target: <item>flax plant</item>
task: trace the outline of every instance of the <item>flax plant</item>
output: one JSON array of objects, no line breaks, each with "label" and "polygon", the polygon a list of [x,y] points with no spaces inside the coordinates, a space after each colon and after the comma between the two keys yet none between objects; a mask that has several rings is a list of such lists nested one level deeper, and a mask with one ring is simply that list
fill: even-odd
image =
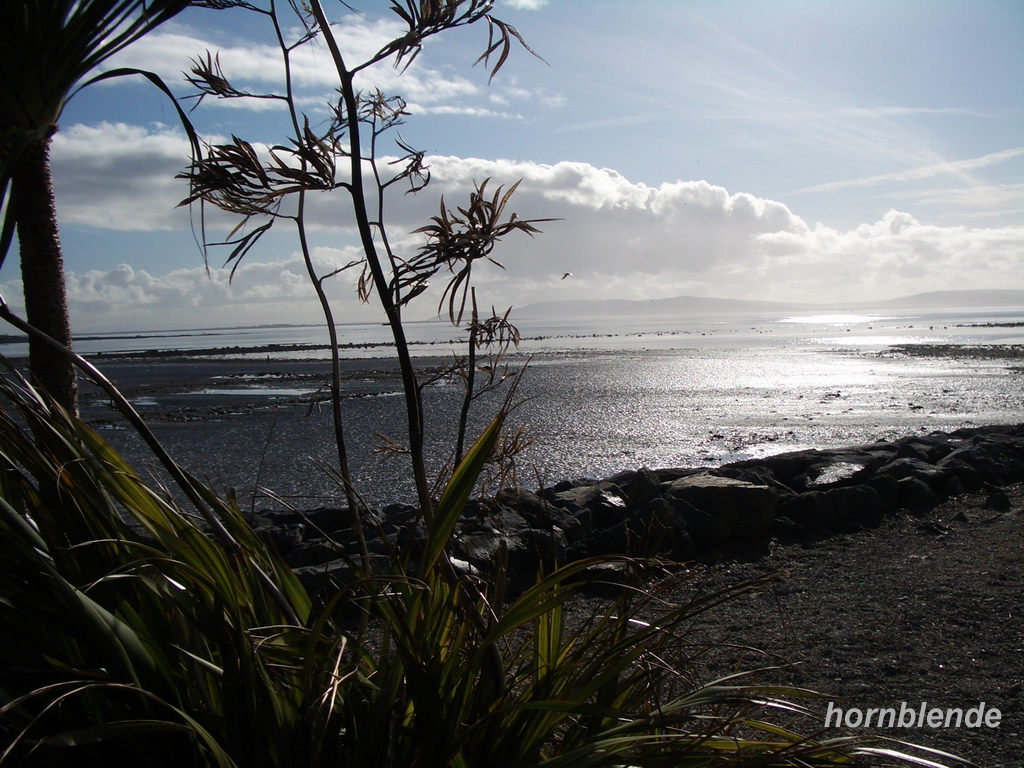
[{"label": "flax plant", "polygon": [[[340,592],[311,597],[269,544],[254,534],[237,506],[193,481],[236,544],[229,546],[160,490],[149,487],[94,431],[12,373],[0,385],[0,765],[142,764],[147,765],[278,766],[718,766],[951,765],[938,753],[912,759],[892,746],[845,738],[823,740],[801,736],[772,716],[807,712],[794,702],[818,695],[797,689],[755,685],[739,675],[701,685],[674,659],[685,659],[685,626],[693,617],[764,583],[762,578],[662,610],[647,623],[634,619],[644,595],[628,587],[582,624],[570,621],[568,607],[613,561],[621,572],[640,571],[644,564],[622,558],[582,561],[555,569],[507,605],[501,600],[501,572],[492,587],[453,574],[444,548],[502,429],[503,413],[490,424],[454,471],[419,547],[392,551],[385,573],[364,572]],[[270,573],[286,603],[272,598],[258,572]],[[352,610],[371,612],[369,623],[344,619]]]}]

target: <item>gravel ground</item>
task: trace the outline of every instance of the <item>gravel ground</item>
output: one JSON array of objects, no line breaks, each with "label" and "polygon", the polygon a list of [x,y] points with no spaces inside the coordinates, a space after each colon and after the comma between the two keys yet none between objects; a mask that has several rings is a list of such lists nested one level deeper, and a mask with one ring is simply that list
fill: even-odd
[{"label": "gravel ground", "polygon": [[739,670],[779,666],[758,681],[794,685],[828,694],[808,707],[822,718],[795,723],[804,734],[819,730],[830,701],[842,710],[908,706],[918,712],[925,701],[928,709],[994,707],[1002,713],[998,727],[931,727],[830,729],[827,734],[862,733],[895,738],[957,754],[985,768],[1019,768],[1024,765],[1021,743],[1024,725],[1024,483],[1005,489],[1009,505],[994,510],[987,491],[950,500],[922,518],[903,514],[887,519],[880,528],[803,543],[774,540],[756,550],[722,553],[716,563],[702,563],[652,586],[659,597],[676,602],[768,573],[781,572],[781,580],[711,610],[694,623],[688,636],[696,648],[709,648],[696,656],[697,674],[707,681]]}]

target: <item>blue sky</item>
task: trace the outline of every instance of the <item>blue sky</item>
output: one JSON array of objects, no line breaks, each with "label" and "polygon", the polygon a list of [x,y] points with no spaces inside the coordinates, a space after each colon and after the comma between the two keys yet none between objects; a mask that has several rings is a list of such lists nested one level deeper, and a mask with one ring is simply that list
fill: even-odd
[{"label": "blue sky", "polygon": [[[516,26],[543,61],[518,48],[490,85],[485,68],[471,66],[487,41],[484,27],[455,30],[431,42],[404,75],[385,65],[365,75],[359,84],[405,96],[412,112],[400,134],[428,154],[434,181],[424,192],[389,202],[393,240],[411,253],[419,241],[410,233],[436,212],[442,193],[450,205],[464,199],[475,180],[507,185],[523,179],[511,206],[524,218],[556,217],[537,238],[510,237],[495,254],[507,269],[480,270],[478,288],[483,302],[500,306],[585,298],[645,299],[684,295],[813,302],[868,301],[933,290],[1024,287],[1024,5],[1014,0],[850,1],[497,0],[494,15]],[[317,311],[291,235],[283,226],[249,255],[230,284],[216,251],[206,272],[185,210],[174,207],[187,191],[173,176],[187,164],[187,145],[167,99],[140,81],[89,87],[70,102],[53,143],[53,166],[74,325],[78,331],[216,326],[276,322],[317,322]],[[137,44],[112,63],[156,70],[182,96],[189,57],[219,50],[224,71],[234,83],[260,92],[280,86],[271,37],[261,18],[241,12],[192,9]],[[207,101],[192,114],[201,135],[218,141],[235,134],[255,143],[283,143],[288,129],[281,111]],[[384,0],[354,0],[361,16],[328,1],[344,51],[352,60],[371,53],[402,28]],[[324,271],[353,258],[355,241],[341,191],[312,210],[317,262]],[[295,62],[301,100],[315,124],[333,88],[328,57],[312,48]],[[346,273],[331,281],[339,320],[367,320]],[[21,292],[14,258],[0,273],[0,290],[12,300]],[[437,305],[426,296],[411,316],[430,317]]]}]

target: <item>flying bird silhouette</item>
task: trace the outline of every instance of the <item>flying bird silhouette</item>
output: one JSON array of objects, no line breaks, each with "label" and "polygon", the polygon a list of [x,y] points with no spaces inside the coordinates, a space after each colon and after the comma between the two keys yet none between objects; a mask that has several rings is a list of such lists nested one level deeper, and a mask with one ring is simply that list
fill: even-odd
[{"label": "flying bird silhouette", "polygon": [[565,272],[561,279],[563,280],[573,275],[572,274],[571,272],[570,272]]}]

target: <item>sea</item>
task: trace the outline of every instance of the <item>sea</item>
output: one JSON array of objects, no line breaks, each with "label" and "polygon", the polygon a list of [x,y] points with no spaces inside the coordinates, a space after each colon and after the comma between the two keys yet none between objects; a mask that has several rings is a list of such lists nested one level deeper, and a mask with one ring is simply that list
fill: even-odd
[{"label": "sea", "polygon": [[[536,489],[567,479],[600,479],[628,469],[709,466],[808,448],[830,448],[986,424],[1024,423],[1024,306],[970,308],[747,312],[717,315],[529,318],[517,323],[521,341],[499,363],[496,388],[475,401],[470,431],[480,431],[508,396],[513,407],[507,421],[510,439],[520,429],[513,475],[491,480]],[[329,406],[315,399],[328,374],[327,332],[316,325],[86,335],[76,339],[76,347],[123,387],[180,464],[255,507],[281,503],[304,507],[335,504],[342,496],[332,468],[338,463]],[[338,326],[343,356],[345,433],[357,491],[372,505],[413,501],[408,458],[392,449],[405,443],[404,407],[386,326],[369,323]],[[441,375],[454,356],[466,354],[467,332],[439,321],[408,324],[413,352],[431,382],[424,389],[431,471],[442,476],[452,455],[454,426],[464,390],[461,378]],[[141,442],[101,398],[86,397],[82,416],[139,466],[153,464]],[[23,356],[23,341],[0,342],[0,355]]]}]

